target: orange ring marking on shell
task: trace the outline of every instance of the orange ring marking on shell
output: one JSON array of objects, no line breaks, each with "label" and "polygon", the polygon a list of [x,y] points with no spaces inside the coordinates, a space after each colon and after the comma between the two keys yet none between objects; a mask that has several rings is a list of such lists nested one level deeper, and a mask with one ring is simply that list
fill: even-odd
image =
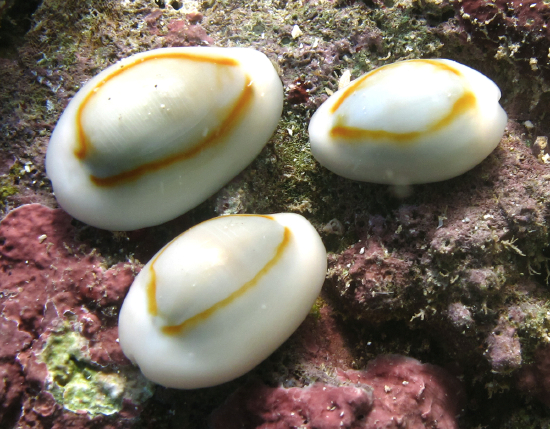
[{"label": "orange ring marking on shell", "polygon": [[[220,138],[229,132],[236,124],[252,100],[254,90],[251,79],[247,74],[243,89],[238,99],[230,108],[228,113],[219,126],[193,147],[180,153],[172,154],[161,159],[152,161],[126,171],[107,177],[100,177],[90,174],[90,180],[98,187],[110,187],[131,181],[179,162],[195,157],[204,150],[220,143]],[[180,59],[213,63],[218,65],[232,67],[239,66],[239,62],[233,59],[217,56],[213,57],[199,54],[181,53],[158,53],[153,56],[145,58],[139,58],[129,64],[124,65],[114,71],[89,92],[80,105],[76,113],[77,139],[77,146],[74,152],[76,157],[81,160],[85,159],[91,149],[91,145],[82,126],[82,118],[83,112],[91,99],[101,87],[124,72],[147,61],[161,59]]]},{"label": "orange ring marking on shell", "polygon": [[[257,285],[260,280],[278,263],[289,243],[292,235],[289,227],[284,227],[283,237],[277,248],[273,257],[257,272],[253,278],[245,283],[238,289],[225,298],[203,311],[191,317],[178,325],[165,326],[161,328],[162,332],[168,335],[175,335],[180,334],[206,320],[212,316],[218,311],[229,305]],[[164,249],[159,252],[151,263],[149,271],[150,278],[146,286],[146,292],[148,303],[147,307],[150,314],[153,316],[158,316],[158,305],[156,299],[156,274],[154,268],[154,264],[163,252],[171,244],[169,243]],[[240,216],[253,216],[266,218],[275,221],[271,216],[265,215],[231,215],[235,217]],[[176,238],[172,242],[187,232],[188,230]]]},{"label": "orange ring marking on shell", "polygon": [[[451,123],[459,116],[469,110],[474,108],[476,104],[476,96],[470,91],[465,91],[460,98],[457,99],[449,113],[422,131],[416,131],[401,133],[391,132],[383,130],[371,130],[354,127],[350,127],[344,124],[341,118],[337,118],[335,124],[330,131],[331,138],[339,138],[349,140],[369,139],[376,140],[388,139],[400,143],[410,143],[425,134],[437,131],[447,126]],[[442,62],[433,60],[411,60],[396,63],[376,69],[353,82],[346,88],[334,104],[330,107],[330,113],[334,114],[344,102],[351,95],[368,80],[383,70],[400,66],[405,63],[418,62],[426,63],[436,67],[441,70],[452,73],[460,77],[462,76],[460,72],[454,68]]]}]

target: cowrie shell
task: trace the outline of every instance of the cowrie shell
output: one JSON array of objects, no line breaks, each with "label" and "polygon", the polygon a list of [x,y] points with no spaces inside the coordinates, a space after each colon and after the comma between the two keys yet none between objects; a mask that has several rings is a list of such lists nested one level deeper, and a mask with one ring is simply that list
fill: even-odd
[{"label": "cowrie shell", "polygon": [[46,158],[46,167],[59,204],[74,217],[93,226],[113,230],[129,230],[162,223],[184,213],[202,202],[228,182],[257,156],[275,129],[282,111],[283,96],[282,83],[266,55],[252,49],[236,48],[197,48],[159,49],[141,53],[119,61],[90,80],[75,96],[61,117],[51,137]]},{"label": "cowrie shell", "polygon": [[508,117],[499,104],[500,91],[494,83],[479,72],[451,60],[434,59],[396,62],[376,69],[360,77],[330,97],[314,114],[309,125],[311,148],[314,156],[323,166],[344,177],[355,180],[384,184],[405,185],[440,181],[460,175],[478,164],[493,151],[502,137]]},{"label": "cowrie shell", "polygon": [[319,293],[325,278],[327,267],[326,251],[318,234],[311,224],[299,214],[284,213],[271,215],[234,215],[219,217],[202,223],[186,231],[159,251],[137,276],[126,297],[120,312],[119,321],[120,344],[125,355],[139,366],[144,375],[151,380],[163,386],[188,389],[211,386],[231,380],[247,372],[263,360],[287,339],[307,316]]}]

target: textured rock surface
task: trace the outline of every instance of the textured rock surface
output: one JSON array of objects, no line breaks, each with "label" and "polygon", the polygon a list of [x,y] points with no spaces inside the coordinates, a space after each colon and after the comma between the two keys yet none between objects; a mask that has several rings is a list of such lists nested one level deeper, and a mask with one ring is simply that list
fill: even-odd
[{"label": "textured rock surface", "polygon": [[[331,387],[343,385],[337,374],[364,369],[379,355],[400,353],[447,369],[462,379],[467,401],[456,423],[461,427],[520,428],[549,426],[548,344],[550,340],[549,243],[550,156],[547,140],[550,135],[549,36],[547,25],[550,5],[544,2],[421,1],[298,1],[91,0],[87,1],[0,2],[0,206],[2,225],[0,288],[0,427],[207,427],[208,417],[235,391],[258,378],[268,388],[300,388],[319,382]],[[123,234],[100,231],[70,220],[57,206],[42,165],[49,136],[65,105],[87,79],[122,57],[150,48],[186,45],[252,46],[267,54],[277,67],[285,87],[286,103],[280,126],[260,156],[236,179],[200,207],[168,224]],[[137,373],[123,358],[116,342],[116,313],[134,273],[163,245],[187,227],[219,214],[282,212],[302,213],[317,227],[330,253],[328,278],[322,295],[304,324],[288,342],[251,373],[226,385],[192,392],[181,392],[144,385],[133,390],[128,382]],[[445,182],[402,189],[349,181],[322,169],[311,156],[307,138],[307,124],[316,107],[337,88],[342,75],[353,78],[396,59],[446,57],[478,69],[499,84],[510,120],[500,146],[480,165],[464,175]],[[107,385],[128,386],[122,405],[104,392]]]},{"label": "textured rock surface", "polygon": [[233,429],[253,427],[261,427],[267,429],[278,429],[298,427],[306,429],[314,428],[321,429],[328,429],[337,427],[348,428],[359,427],[359,421],[363,420],[369,413],[372,407],[372,392],[368,386],[362,387],[345,386],[341,387],[329,386],[319,383],[309,387],[284,389],[285,388],[271,388],[261,385],[242,388],[232,395],[224,406],[214,413],[211,424],[214,429]]},{"label": "textured rock surface", "polygon": [[35,204],[23,206],[13,211],[0,223],[0,271],[2,290],[0,301],[0,356],[2,379],[0,417],[5,428],[10,422],[18,427],[49,427],[54,422],[54,427],[71,424],[85,427],[96,415],[95,424],[110,424],[107,415],[117,414],[124,419],[113,423],[113,427],[126,427],[125,419],[132,419],[139,409],[139,404],[149,396],[151,387],[123,355],[117,342],[116,313],[133,278],[136,266],[120,263],[106,269],[105,260],[76,240],[70,217],[60,209],[54,210]]},{"label": "textured rock surface", "polygon": [[304,429],[357,428],[365,429],[386,428],[432,428],[449,429],[458,428],[457,417],[461,412],[464,398],[461,383],[441,368],[422,364],[415,359],[394,355],[383,355],[370,362],[366,370],[341,372],[338,377],[341,386],[331,386],[320,383],[301,388],[270,388],[264,385],[245,386],[232,395],[224,405],[214,412],[211,422],[213,429],[253,428],[278,429],[299,427]]},{"label": "textured rock surface", "polygon": [[365,371],[347,371],[339,376],[353,383],[365,384],[373,387],[373,394],[374,400],[372,410],[365,418],[364,428],[398,428],[403,427],[418,428],[427,427],[452,429],[458,427],[457,418],[463,412],[464,400],[464,394],[461,383],[455,378],[441,368],[432,365],[422,364],[414,359],[396,355],[383,355],[369,362]]}]

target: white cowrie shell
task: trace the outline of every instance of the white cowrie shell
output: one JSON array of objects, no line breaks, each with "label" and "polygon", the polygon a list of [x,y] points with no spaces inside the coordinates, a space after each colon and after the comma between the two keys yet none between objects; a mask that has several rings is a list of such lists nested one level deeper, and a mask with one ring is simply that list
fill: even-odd
[{"label": "white cowrie shell", "polygon": [[129,230],[162,223],[184,213],[202,202],[228,182],[257,156],[275,129],[282,111],[283,95],[282,84],[269,59],[257,50],[240,48],[166,48],[141,53],[122,60],[95,76],[77,93],[61,117],[51,137],[46,159],[46,167],[59,204],[74,217],[93,226],[114,230]]},{"label": "white cowrie shell", "polygon": [[314,114],[309,125],[311,148],[314,156],[321,164],[337,174],[350,179],[383,184],[405,185],[440,181],[460,175],[481,162],[498,145],[507,122],[507,115],[499,104],[500,91],[494,83],[482,74],[468,67],[450,60],[435,59],[402,61],[378,68],[360,77],[330,97]]},{"label": "white cowrie shell", "polygon": [[324,281],[327,268],[326,251],[318,234],[311,224],[300,215],[286,213],[270,215],[235,215],[219,217],[202,223],[183,233],[159,251],[137,276],[126,297],[119,315],[119,334],[121,347],[126,356],[139,366],[144,375],[151,380],[164,386],[187,389],[211,386],[231,380],[247,372],[268,356],[289,337],[305,318],[316,300]]}]

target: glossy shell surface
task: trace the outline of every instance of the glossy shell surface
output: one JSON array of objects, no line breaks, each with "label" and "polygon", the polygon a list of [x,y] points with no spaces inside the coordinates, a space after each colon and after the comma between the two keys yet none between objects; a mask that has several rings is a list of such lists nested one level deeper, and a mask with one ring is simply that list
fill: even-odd
[{"label": "glossy shell surface", "polygon": [[97,227],[114,230],[130,230],[161,223],[176,217],[201,203],[224,185],[249,164],[259,153],[274,131],[281,114],[283,98],[282,84],[269,59],[263,54],[252,49],[236,48],[165,48],[146,52],[126,58],[108,68],[92,79],[76,94],[61,117],[51,137],[46,158],[46,168],[59,203],[71,215],[82,221]]},{"label": "glossy shell surface", "polygon": [[122,348],[127,357],[138,365],[147,378],[163,386],[186,389],[211,386],[231,380],[247,372],[267,357],[288,338],[306,317],[317,297],[324,282],[327,266],[326,251],[319,236],[311,224],[300,215],[287,213],[271,215],[233,215],[216,218],[202,223],[183,233],[158,252],[135,279],[123,304],[119,319],[119,335]]},{"label": "glossy shell surface", "polygon": [[502,137],[508,117],[499,104],[500,90],[491,80],[475,70],[449,59],[402,61],[378,68],[360,77],[331,96],[314,114],[309,126],[312,153],[320,163],[337,174],[355,180],[386,184],[405,185],[440,181],[460,175],[478,164],[492,152]]}]

